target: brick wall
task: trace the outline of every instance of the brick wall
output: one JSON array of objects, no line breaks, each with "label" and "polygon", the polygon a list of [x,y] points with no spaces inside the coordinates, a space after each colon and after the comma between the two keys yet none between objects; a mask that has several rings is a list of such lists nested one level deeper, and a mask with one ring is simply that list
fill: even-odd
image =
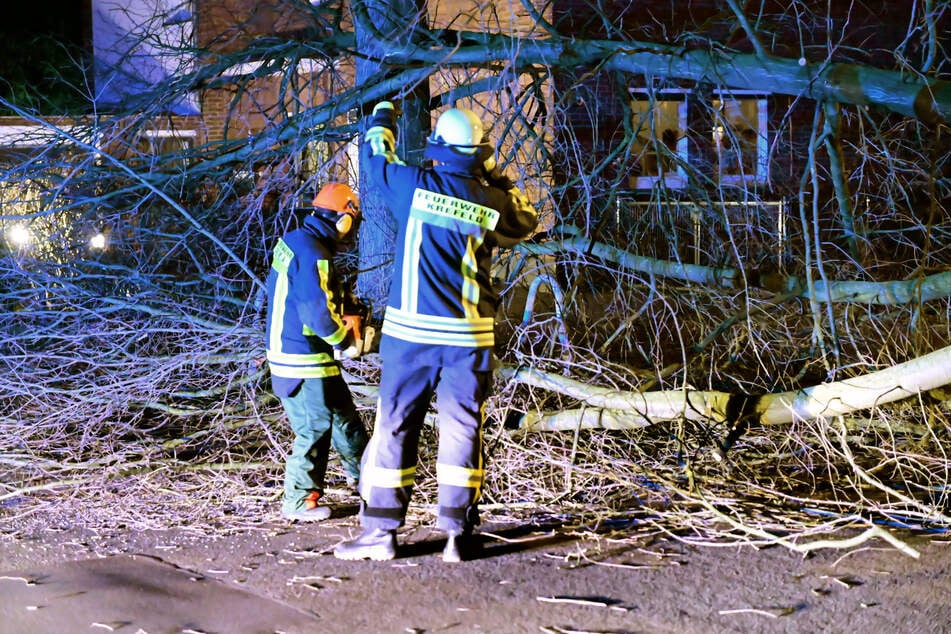
[{"label": "brick wall", "polygon": [[[195,20],[196,42],[200,48],[213,54],[205,60],[216,61],[215,54],[226,54],[242,50],[256,37],[277,35],[292,38],[313,37],[316,32],[316,22],[307,3],[290,0],[195,0]],[[221,140],[225,138],[240,138],[260,132],[279,109],[279,80],[272,78],[255,79],[242,89],[206,89],[200,94],[201,107],[209,140]]]},{"label": "brick wall", "polygon": [[307,3],[290,0],[195,0],[196,35],[199,47],[215,52],[226,53],[242,49],[253,38],[264,35],[275,35],[294,36],[315,29],[315,20]]}]

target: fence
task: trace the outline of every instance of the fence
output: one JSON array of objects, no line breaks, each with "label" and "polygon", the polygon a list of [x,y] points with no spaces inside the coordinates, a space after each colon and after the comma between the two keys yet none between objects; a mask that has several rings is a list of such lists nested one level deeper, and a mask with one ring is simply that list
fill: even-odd
[{"label": "fence", "polygon": [[787,258],[788,245],[786,201],[713,201],[700,203],[689,201],[644,201],[618,196],[612,212],[613,216],[603,229],[611,228],[627,250],[638,255],[701,265],[721,265],[725,262],[734,262],[738,257],[741,261],[759,263],[770,259],[782,268]]}]

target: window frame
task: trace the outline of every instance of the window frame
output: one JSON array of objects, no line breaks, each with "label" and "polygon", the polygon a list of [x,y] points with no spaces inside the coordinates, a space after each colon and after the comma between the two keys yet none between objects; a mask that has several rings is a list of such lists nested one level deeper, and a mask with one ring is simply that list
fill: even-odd
[{"label": "window frame", "polygon": [[[689,89],[673,88],[652,90],[645,87],[633,87],[628,89],[631,106],[632,126],[640,117],[633,104],[637,102],[645,102],[653,106],[652,128],[648,137],[648,142],[663,143],[658,134],[657,123],[660,118],[657,113],[663,103],[676,103],[678,137],[675,148],[676,163],[673,170],[666,170],[661,162],[657,162],[657,173],[653,175],[649,174],[633,175],[628,178],[629,187],[642,190],[651,189],[660,184],[672,189],[683,189],[687,183],[687,175],[684,167],[689,161],[688,116],[689,104],[693,91]],[[642,152],[638,150],[637,154],[646,157],[652,154],[656,157],[656,152]],[[650,112],[650,108],[644,112]]]},{"label": "window frame", "polygon": [[[768,95],[760,91],[718,89],[713,92],[710,106],[714,114],[710,134],[716,160],[716,174],[721,184],[765,183],[769,178],[768,115]],[[738,104],[755,102],[756,114],[755,128],[751,126],[745,128],[756,133],[756,155],[749,171],[741,168],[739,173],[724,171],[725,153],[731,148],[727,146],[738,142],[738,135],[734,133],[728,141],[725,126],[737,118],[729,118],[723,113],[728,100]],[[737,165],[744,165],[742,155]]]}]

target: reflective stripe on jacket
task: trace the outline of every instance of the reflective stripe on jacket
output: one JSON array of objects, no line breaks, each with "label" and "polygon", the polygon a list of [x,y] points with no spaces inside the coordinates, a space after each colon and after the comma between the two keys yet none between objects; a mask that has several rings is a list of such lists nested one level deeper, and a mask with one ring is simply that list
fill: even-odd
[{"label": "reflective stripe on jacket", "polygon": [[279,396],[289,396],[303,380],[340,375],[340,365],[333,357],[333,348],[342,346],[347,336],[347,329],[342,319],[342,292],[332,262],[335,243],[331,230],[322,219],[309,216],[304,219],[304,226],[285,235],[275,247],[267,283],[268,305],[266,340],[266,353],[275,393]]},{"label": "reflective stripe on jacket", "polygon": [[509,246],[528,236],[537,226],[537,213],[515,187],[507,191],[488,184],[480,161],[443,162],[430,169],[402,164],[392,151],[395,134],[395,117],[391,111],[383,111],[374,116],[366,136],[364,164],[371,184],[380,189],[398,228],[393,277],[382,329],[384,340],[380,351],[394,350],[394,344],[385,340],[389,337],[412,345],[397,347],[405,353],[419,354],[421,364],[428,351],[418,351],[417,347],[467,349],[471,352],[429,351],[433,357],[445,360],[468,358],[477,368],[486,365],[482,355],[472,356],[472,349],[491,350],[495,344],[494,321],[498,300],[490,278],[492,249],[499,244]]}]

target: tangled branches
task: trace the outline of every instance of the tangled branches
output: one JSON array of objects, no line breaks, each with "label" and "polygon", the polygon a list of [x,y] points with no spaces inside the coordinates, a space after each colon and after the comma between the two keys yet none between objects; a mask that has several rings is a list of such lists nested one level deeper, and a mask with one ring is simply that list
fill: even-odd
[{"label": "tangled branches", "polygon": [[[591,527],[626,520],[692,543],[777,543],[803,550],[846,528],[890,539],[887,529],[946,530],[949,519],[949,398],[938,390],[845,415],[804,417],[777,426],[715,415],[667,416],[592,407],[583,392],[638,394],[701,391],[742,398],[800,390],[889,368],[944,347],[950,339],[947,192],[948,140],[921,121],[815,102],[776,85],[769,100],[710,87],[708,76],[671,83],[668,77],[578,66],[577,56],[565,57],[566,67],[494,62],[467,70],[438,50],[422,50],[437,68],[415,67],[384,82],[349,83],[350,59],[336,58],[348,37],[314,54],[305,43],[253,37],[248,49],[220,55],[135,100],[136,111],[61,128],[16,109],[32,131],[0,167],[0,230],[26,224],[40,237],[30,249],[0,242],[0,531],[19,535],[50,524],[142,528],[173,525],[228,532],[275,517],[290,432],[269,387],[263,356],[263,280],[273,245],[325,181],[359,182],[353,144],[361,109],[434,76],[443,92],[418,104],[422,128],[431,104],[458,100],[494,123],[499,161],[541,208],[545,230],[523,251],[501,254],[494,272],[503,300],[498,317],[499,355],[506,365],[573,380],[579,390],[520,381],[517,372],[500,373],[488,410],[486,505],[496,512],[566,514]],[[389,265],[385,203],[364,195],[364,232],[377,238],[352,267],[380,318]],[[189,97],[194,86],[205,86],[230,104],[221,140],[206,139],[159,107]],[[379,366],[373,355],[345,367],[364,419],[371,426]],[[434,427],[424,433],[416,509],[435,503]],[[520,417],[557,418],[559,431],[526,433],[511,424]],[[87,234],[100,231],[112,247],[91,252]],[[615,65],[630,49],[620,41],[613,56],[588,48]],[[861,53],[856,47],[808,45],[807,49]],[[731,430],[743,432],[725,452],[723,439]],[[331,464],[331,491],[343,472]],[[820,39],[822,30],[798,29]]]},{"label": "tangled branches", "polygon": [[[79,301],[64,275],[56,285],[35,286],[38,279],[20,270],[34,284],[30,310],[4,313],[0,382],[5,405],[0,421],[3,531],[18,534],[49,523],[135,529],[185,525],[197,530],[238,530],[276,516],[283,460],[291,439],[277,402],[270,394],[261,357],[261,332],[253,319],[231,324],[214,320],[197,306],[164,304],[148,293],[119,299],[85,296]],[[536,387],[500,373],[488,413],[486,443],[489,465],[484,500],[494,513],[546,512],[575,518],[593,529],[610,519],[634,522],[693,544],[778,543],[798,549],[841,543],[831,536],[860,527],[905,549],[884,527],[942,531],[948,524],[949,402],[940,392],[845,417],[802,420],[783,426],[752,425],[722,460],[717,450],[728,428],[723,420],[642,421],[636,428],[524,433],[511,427],[521,412],[571,416],[586,407],[577,394]],[[503,358],[620,392],[677,387],[706,367],[708,386],[769,388],[761,377],[784,377],[770,385],[787,387],[805,373],[791,353],[807,343],[766,333],[802,331],[798,310],[772,310],[763,314],[771,326],[747,327],[678,364],[635,364],[636,354],[620,360],[596,352],[629,320],[632,304],[653,319],[641,342],[624,338],[633,353],[648,347],[654,357],[666,349],[659,335],[679,329],[681,339],[699,335],[705,323],[722,316],[731,296],[706,290],[707,318],[695,330],[682,328],[681,311],[665,290],[663,307],[648,307],[654,288],[630,301],[592,302],[600,311],[580,314],[580,305],[559,315],[540,297],[533,320],[505,323],[508,346]],[[896,361],[909,344],[891,331],[888,340],[875,339],[881,319],[848,310],[852,345],[865,353],[854,372]],[[371,425],[379,368],[375,354],[347,364],[348,378],[367,425]],[[417,498],[420,510],[435,505],[434,453],[437,430],[431,427],[423,434]],[[752,374],[738,361],[737,348],[758,349],[760,365]],[[937,339],[946,325],[938,319],[917,325]],[[332,462],[330,493],[343,481],[343,472]],[[517,283],[508,290],[510,309],[524,291]]]}]

